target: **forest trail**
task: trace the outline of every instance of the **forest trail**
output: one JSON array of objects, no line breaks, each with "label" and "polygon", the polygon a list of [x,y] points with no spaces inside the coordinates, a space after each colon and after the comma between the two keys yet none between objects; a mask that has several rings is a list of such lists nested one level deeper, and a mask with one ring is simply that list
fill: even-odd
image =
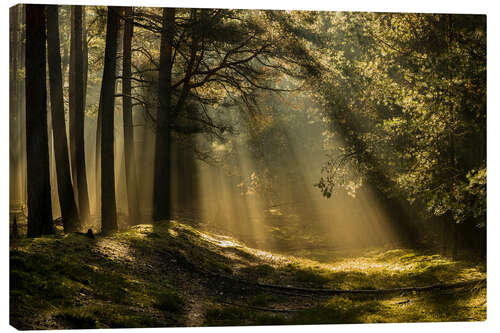
[{"label": "forest trail", "polygon": [[[387,294],[380,294],[374,291],[391,288],[418,287],[480,280],[486,277],[484,266],[472,264],[466,261],[451,261],[436,254],[419,252],[408,249],[367,249],[364,255],[355,256],[338,251],[324,249],[293,253],[278,253],[251,248],[236,239],[199,230],[173,221],[156,225],[141,224],[109,237],[97,237],[93,240],[79,234],[59,235],[35,239],[14,240],[11,245],[11,300],[12,324],[23,329],[63,328],[134,327],[281,324],[433,321],[484,320],[486,315],[486,284],[481,282],[449,288],[438,288],[426,291],[402,290]],[[313,290],[361,290],[368,290],[366,294],[342,293],[318,293]],[[40,313],[38,318],[30,319],[30,313]]]}]

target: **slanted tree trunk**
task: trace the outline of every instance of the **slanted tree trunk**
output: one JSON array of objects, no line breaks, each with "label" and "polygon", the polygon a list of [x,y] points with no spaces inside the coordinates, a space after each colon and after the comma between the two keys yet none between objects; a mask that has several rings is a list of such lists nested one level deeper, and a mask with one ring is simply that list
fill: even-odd
[{"label": "slanted tree trunk", "polygon": [[168,220],[170,217],[170,151],[169,147],[170,141],[169,116],[171,105],[171,81],[173,40],[175,31],[174,30],[175,8],[163,8],[163,30],[161,34],[160,57],[159,82],[159,99],[160,103],[156,121],[155,156],[154,168],[153,221]]},{"label": "slanted tree trunk", "polygon": [[[73,183],[75,196],[78,201],[78,192],[76,152],[77,148],[76,133],[76,100],[75,102],[77,92],[76,91],[75,74],[76,60],[75,62],[76,52],[75,44],[76,42],[76,26],[75,19],[76,21],[75,11],[77,6],[70,6],[70,47],[68,79],[69,86],[68,101],[69,99],[68,122],[69,145],[70,151],[70,158],[72,179]],[[78,208],[81,209],[78,203]]]},{"label": "slanted tree trunk", "polygon": [[102,234],[109,234],[117,230],[116,202],[115,197],[114,149],[114,98],[115,93],[117,41],[119,25],[119,8],[108,6],[107,25],[104,66],[99,105],[99,112],[101,115],[101,200]]},{"label": "slanted tree trunk", "polygon": [[87,221],[89,214],[89,201],[86,174],[84,140],[84,104],[83,64],[82,41],[82,6],[71,6],[71,39],[70,56],[69,105],[69,126],[71,159],[71,164],[73,179],[73,185],[76,185],[78,201],[79,215],[82,222]]},{"label": "slanted tree trunk", "polygon": [[27,237],[35,237],[53,233],[53,228],[49,166],[47,119],[46,72],[46,18],[44,5],[26,5],[26,77],[25,81],[26,89],[26,127],[28,198],[28,224]]},{"label": "slanted tree trunk", "polygon": [[62,78],[58,16],[58,5],[47,5],[47,37],[49,74],[50,94],[52,121],[52,128],[56,166],[59,201],[64,229],[65,232],[73,232],[79,229],[80,225],[71,179],[65,122],[63,92],[62,91]]},{"label": "slanted tree trunk", "polygon": [[123,39],[123,64],[122,77],[123,113],[124,139],[125,169],[126,173],[128,212],[128,221],[130,225],[138,224],[138,209],[137,190],[136,167],[132,110],[132,99],[131,78],[132,74],[131,69],[131,45],[133,33],[133,7],[126,7],[124,15],[127,21],[125,21]]}]

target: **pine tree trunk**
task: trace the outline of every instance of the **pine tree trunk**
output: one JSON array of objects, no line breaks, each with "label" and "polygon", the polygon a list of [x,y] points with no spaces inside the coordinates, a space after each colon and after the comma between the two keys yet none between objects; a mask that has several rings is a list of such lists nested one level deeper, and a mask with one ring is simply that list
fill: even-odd
[{"label": "pine tree trunk", "polygon": [[102,117],[101,113],[98,109],[96,129],[96,136],[95,159],[95,214],[100,217],[101,209],[101,151],[101,135],[102,129],[101,131]]},{"label": "pine tree trunk", "polygon": [[[64,88],[66,81],[64,80],[69,79],[67,73],[68,75],[69,59],[69,53],[70,45],[68,48],[68,38],[65,38],[65,40],[63,46],[62,69],[63,67],[63,86]],[[68,24],[67,19],[69,16],[70,22],[69,24],[71,24],[71,7],[73,6],[62,6],[62,8],[66,13],[66,19],[64,23],[63,21],[63,25]]]},{"label": "pine tree trunk", "polygon": [[99,112],[101,115],[101,200],[102,234],[109,234],[117,230],[117,222],[115,192],[114,157],[114,98],[115,93],[117,40],[119,25],[119,8],[108,6],[108,12],[104,66],[99,106]]},{"label": "pine tree trunk", "polygon": [[83,103],[84,99],[83,76],[82,28],[82,6],[71,6],[71,39],[70,56],[69,105],[69,119],[70,123],[69,127],[70,139],[71,164],[73,179],[73,184],[76,185],[79,211],[81,223],[87,221],[89,214],[89,201],[86,174],[84,140],[84,123],[85,119]]},{"label": "pine tree trunk", "polygon": [[174,22],[175,14],[175,8],[163,8],[163,30],[161,35],[160,56],[159,83],[159,94],[160,104],[156,119],[155,157],[153,207],[153,221],[168,220],[170,217],[170,141],[169,116],[171,105],[171,81],[172,59],[172,48],[175,26]]},{"label": "pine tree trunk", "polygon": [[19,140],[20,133],[18,123],[19,123],[18,92],[18,44],[18,38],[19,34],[18,29],[18,12],[19,6],[15,6],[10,9],[10,66],[9,86],[10,94],[9,116],[10,124],[10,194],[10,206],[12,210],[19,211],[21,199],[20,192],[20,166],[19,161],[20,157]]},{"label": "pine tree trunk", "polygon": [[122,81],[123,109],[124,143],[125,164],[127,189],[128,215],[128,220],[130,225],[138,224],[138,209],[137,190],[136,167],[134,140],[134,135],[132,111],[132,101],[131,97],[132,92],[131,85],[131,45],[133,33],[133,7],[125,7],[125,17],[128,21],[125,22],[123,40],[123,77]]},{"label": "pine tree trunk", "polygon": [[66,233],[76,231],[80,226],[71,180],[65,121],[63,96],[59,32],[58,17],[58,5],[47,5],[47,37],[49,72],[50,95],[51,107],[53,136],[54,140],[54,150],[56,163],[57,181],[60,206],[64,229]]},{"label": "pine tree trunk", "polygon": [[26,118],[27,169],[28,197],[28,237],[35,237],[53,233],[52,207],[51,205],[49,163],[47,123],[46,69],[46,34],[45,5],[26,5]]},{"label": "pine tree trunk", "polygon": [[83,90],[84,88],[83,97],[83,106],[84,112],[86,109],[86,97],[87,93],[88,71],[88,43],[87,39],[86,16],[86,12],[85,7],[83,7],[82,12],[82,42],[83,64]]},{"label": "pine tree trunk", "polygon": [[[19,84],[19,95],[20,99],[18,99],[20,115],[20,125],[21,143],[20,147],[21,153],[21,195],[24,208],[26,208],[28,199],[27,198],[28,193],[27,188],[27,147],[26,136],[27,138],[26,129],[26,84]],[[20,53],[19,58],[20,70],[24,70],[26,74],[26,10],[26,5],[22,4],[20,6],[21,31],[20,44]]]}]

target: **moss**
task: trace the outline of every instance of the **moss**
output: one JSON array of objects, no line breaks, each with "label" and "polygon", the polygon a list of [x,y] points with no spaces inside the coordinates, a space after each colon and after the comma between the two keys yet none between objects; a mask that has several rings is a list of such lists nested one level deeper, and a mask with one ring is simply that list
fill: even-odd
[{"label": "moss", "polygon": [[[106,255],[95,248],[96,244],[83,237],[70,235],[57,239],[52,237],[35,239],[17,243],[10,253],[10,284],[11,307],[13,311],[29,311],[44,316],[56,313],[55,319],[61,327],[78,328],[113,327],[138,327],[178,325],[183,316],[169,316],[168,312],[179,313],[184,303],[171,287],[157,284],[153,276],[148,276],[146,281],[140,272],[132,273],[128,264]],[[140,309],[157,306],[165,312],[165,319],[151,321]],[[133,229],[128,235],[118,234],[109,238],[116,239],[139,239],[143,233]],[[86,299],[91,300],[91,304],[106,303],[106,307],[81,306]]]},{"label": "moss", "polygon": [[[96,241],[76,234],[17,240],[11,244],[10,261],[10,287],[11,311],[18,322],[24,322],[35,313],[42,323],[47,318],[54,320],[39,328],[89,328],[178,326],[185,324],[187,300],[166,276],[176,279],[175,274],[163,275],[164,270],[172,268],[182,270],[192,269],[192,265],[220,273],[233,274],[233,266],[244,265],[237,273],[243,278],[260,279],[267,283],[318,288],[366,289],[414,286],[486,277],[485,265],[464,261],[456,262],[435,254],[417,250],[399,249],[386,251],[374,250],[355,257],[342,255],[337,251],[321,250],[321,262],[306,258],[315,258],[314,252],[303,251],[302,257],[277,257],[283,263],[280,267],[277,260],[267,265],[259,252],[245,247],[234,249],[218,247],[212,236],[176,223],[155,225],[139,225],[109,237],[97,237]],[[321,299],[313,300],[315,306],[307,310],[288,314],[271,314],[243,307],[215,305],[206,309],[205,325],[249,325],[426,321],[482,320],[486,318],[486,289],[484,285],[472,289],[382,296],[333,297],[321,305]],[[254,295],[246,290],[247,304],[257,307],[270,307],[279,301],[282,307],[297,300],[265,293]],[[210,299],[215,303],[221,303],[225,300],[221,297]],[[236,296],[224,291],[224,298]],[[34,328],[33,323],[27,323],[25,329]],[[145,263],[140,260],[156,258]]]},{"label": "moss", "polygon": [[205,265],[209,266],[209,269],[223,272],[227,274],[231,274],[233,273],[233,269],[227,264],[223,262],[217,260],[211,257],[207,256],[208,257],[202,257],[202,263]]},{"label": "moss", "polygon": [[263,294],[259,294],[251,297],[248,300],[248,304],[254,306],[266,307],[267,306],[272,303],[278,302],[279,298],[274,295]]},{"label": "moss", "polygon": [[178,313],[183,311],[185,304],[184,299],[177,293],[171,291],[167,291],[157,295],[155,303],[155,307],[163,311]]},{"label": "moss", "polygon": [[414,254],[408,252],[408,250],[402,249],[392,249],[394,250],[389,250],[381,253],[377,256],[376,257],[377,260],[386,262],[387,261],[398,259],[403,257],[408,258],[406,257],[410,257]]},{"label": "moss", "polygon": [[230,326],[253,325],[278,325],[286,323],[285,319],[277,315],[262,314],[247,308],[243,307],[229,306],[225,307],[221,306],[212,306],[206,310],[204,325],[209,326]]},{"label": "moss", "polygon": [[241,273],[247,276],[247,278],[256,280],[259,278],[264,278],[269,276],[275,272],[275,268],[267,264],[258,264],[260,265],[255,265],[244,267],[240,270]]},{"label": "moss", "polygon": [[298,282],[307,283],[319,286],[321,286],[329,281],[328,277],[323,276],[321,272],[316,270],[310,269],[300,269],[295,272],[294,273],[294,277]]},{"label": "moss", "polygon": [[60,313],[56,315],[56,319],[61,321],[66,325],[63,325],[75,329],[93,329],[98,328],[96,319],[93,313],[87,311],[83,310],[78,311],[74,310],[67,310]]},{"label": "moss", "polygon": [[312,308],[307,310],[301,311],[294,315],[290,321],[291,324],[329,324],[362,322],[361,318],[364,315],[378,312],[383,309],[383,305],[376,301],[364,301],[354,300],[348,297],[342,296],[332,297],[330,301],[323,305]]},{"label": "moss", "polygon": [[55,318],[65,326],[74,329],[114,328],[129,328],[152,327],[157,327],[163,325],[157,318],[151,317],[146,313],[135,313],[123,307],[107,304],[109,305],[95,305],[66,309],[56,314]]}]

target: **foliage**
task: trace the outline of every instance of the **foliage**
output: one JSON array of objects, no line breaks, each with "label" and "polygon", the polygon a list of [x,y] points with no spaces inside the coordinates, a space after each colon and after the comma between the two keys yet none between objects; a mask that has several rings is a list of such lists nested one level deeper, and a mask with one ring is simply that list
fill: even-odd
[{"label": "foliage", "polygon": [[337,136],[338,147],[331,152],[332,158],[323,168],[324,176],[317,185],[326,196],[331,196],[338,186],[352,187],[364,181],[376,185],[390,197],[404,197],[411,203],[423,204],[432,217],[450,213],[457,224],[473,217],[479,225],[484,225],[486,193],[469,179],[479,170],[485,175],[486,87],[486,58],[485,17],[472,15],[395,14],[362,13],[323,13],[322,28],[325,46],[311,52],[328,68],[320,78],[313,78],[314,94],[325,111],[331,134]]}]

